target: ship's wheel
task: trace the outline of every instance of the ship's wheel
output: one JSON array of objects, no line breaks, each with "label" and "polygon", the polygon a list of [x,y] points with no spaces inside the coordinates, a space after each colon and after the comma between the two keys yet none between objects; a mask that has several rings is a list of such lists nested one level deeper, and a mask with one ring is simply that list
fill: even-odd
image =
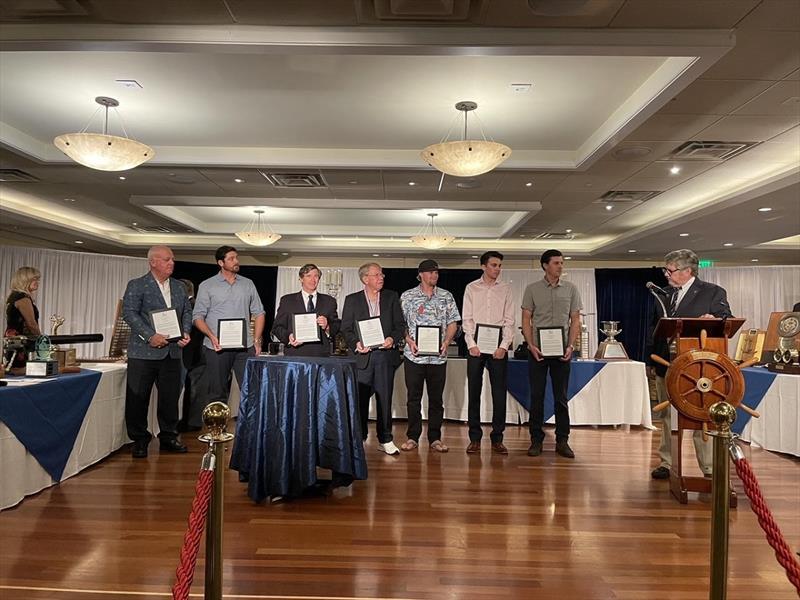
[{"label": "ship's wheel", "polygon": [[712,420],[709,413],[710,406],[719,401],[724,401],[736,408],[740,408],[755,417],[760,416],[757,412],[742,404],[745,386],[744,379],[740,370],[757,362],[755,359],[737,365],[727,355],[706,349],[707,335],[704,329],[700,336],[700,349],[695,349],[684,352],[670,362],[656,355],[652,355],[653,360],[668,367],[665,379],[669,400],[654,407],[655,411],[663,410],[671,403],[681,415],[702,424],[703,431]]}]

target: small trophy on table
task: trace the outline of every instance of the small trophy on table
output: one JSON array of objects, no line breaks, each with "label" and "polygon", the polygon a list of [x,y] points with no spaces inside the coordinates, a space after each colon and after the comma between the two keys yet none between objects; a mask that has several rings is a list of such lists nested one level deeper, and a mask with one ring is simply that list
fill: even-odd
[{"label": "small trophy on table", "polygon": [[601,342],[595,355],[595,359],[606,360],[628,360],[628,356],[622,344],[614,338],[622,332],[619,321],[601,321],[602,328],[599,330],[606,336],[605,340]]}]

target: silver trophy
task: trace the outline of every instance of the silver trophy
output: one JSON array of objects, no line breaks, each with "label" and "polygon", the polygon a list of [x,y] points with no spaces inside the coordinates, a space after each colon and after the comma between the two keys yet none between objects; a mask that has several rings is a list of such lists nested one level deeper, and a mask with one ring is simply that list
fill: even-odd
[{"label": "silver trophy", "polygon": [[619,321],[602,321],[600,331],[607,337],[599,345],[595,358],[605,360],[627,360],[628,356],[622,344],[614,338],[622,332]]}]

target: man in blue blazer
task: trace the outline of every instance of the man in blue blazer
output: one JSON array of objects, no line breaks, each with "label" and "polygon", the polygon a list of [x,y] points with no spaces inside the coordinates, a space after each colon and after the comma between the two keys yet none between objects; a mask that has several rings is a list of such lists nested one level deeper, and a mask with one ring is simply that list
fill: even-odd
[{"label": "man in blue blazer", "polygon": [[[331,355],[331,346],[339,331],[341,322],[337,313],[337,303],[335,297],[317,292],[321,274],[320,270],[315,264],[306,264],[299,269],[301,291],[282,295],[270,334],[285,344],[285,355],[290,356],[302,356],[323,357]],[[298,342],[294,336],[294,315],[302,313],[316,313],[320,342]]]},{"label": "man in blue blazer", "polygon": [[[658,404],[669,399],[665,382],[667,368],[650,359],[651,354],[655,354],[666,360],[670,359],[669,344],[667,339],[655,339],[653,334],[659,319],[663,317],[704,318],[728,318],[732,316],[725,289],[715,284],[698,279],[699,258],[692,250],[682,249],[668,253],[665,257],[663,271],[671,288],[664,304],[668,315],[664,315],[660,305],[656,304],[651,320],[648,332],[648,346],[645,354],[648,367],[648,375],[655,378]],[[659,448],[660,465],[651,471],[652,479],[669,479],[672,460],[671,407],[668,407],[656,416],[656,420],[662,423],[661,441]],[[710,477],[712,470],[712,445],[709,440],[703,441],[702,431],[698,430],[692,435],[698,463],[705,477]]]},{"label": "man in blue blazer", "polygon": [[[129,281],[123,299],[123,318],[131,328],[127,354],[128,362],[125,413],[128,437],[134,442],[132,452],[134,458],[146,458],[151,435],[147,428],[150,397],[154,382],[158,391],[158,415],[160,447],[161,451],[182,453],[188,450],[178,439],[178,402],[181,386],[182,362],[182,348],[188,344],[192,323],[191,307],[184,285],[171,277],[174,267],[174,255],[169,247],[158,245],[148,250],[149,273]],[[181,337],[173,340],[156,331],[151,312],[174,308],[177,312]]]},{"label": "man in blue blazer", "polygon": [[[396,348],[397,343],[405,333],[406,326],[397,292],[383,289],[384,277],[381,266],[376,263],[366,263],[359,268],[359,276],[364,286],[363,290],[349,295],[345,298],[342,316],[342,331],[349,350],[355,354],[359,387],[359,414],[362,438],[366,440],[369,403],[372,394],[376,395],[378,450],[391,455],[399,454],[399,450],[393,442],[392,427],[392,397],[395,371],[402,359]],[[379,317],[385,339],[382,345],[376,348],[365,348],[360,340],[358,321]]]}]

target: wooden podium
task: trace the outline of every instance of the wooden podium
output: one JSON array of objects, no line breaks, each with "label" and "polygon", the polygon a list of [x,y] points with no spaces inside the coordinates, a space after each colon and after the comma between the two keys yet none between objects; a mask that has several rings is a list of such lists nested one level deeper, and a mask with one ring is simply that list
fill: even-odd
[{"label": "wooden podium", "polygon": [[[678,413],[677,433],[663,432],[672,435],[673,460],[670,472],[670,492],[681,503],[688,503],[688,491],[711,493],[711,478],[683,476],[682,442],[684,430],[701,430],[705,432],[715,427],[709,416],[709,407],[716,402],[724,400],[735,407],[739,407],[744,394],[744,379],[739,369],[751,365],[749,361],[738,367],[728,355],[728,339],[738,331],[746,320],[741,318],[661,318],[654,332],[654,338],[664,338],[670,340],[670,362],[652,354],[653,360],[669,367],[664,380],[670,401],[656,406],[654,410],[669,409],[668,403],[675,407]],[[730,504],[734,508],[737,502],[735,492],[731,489]]]}]

